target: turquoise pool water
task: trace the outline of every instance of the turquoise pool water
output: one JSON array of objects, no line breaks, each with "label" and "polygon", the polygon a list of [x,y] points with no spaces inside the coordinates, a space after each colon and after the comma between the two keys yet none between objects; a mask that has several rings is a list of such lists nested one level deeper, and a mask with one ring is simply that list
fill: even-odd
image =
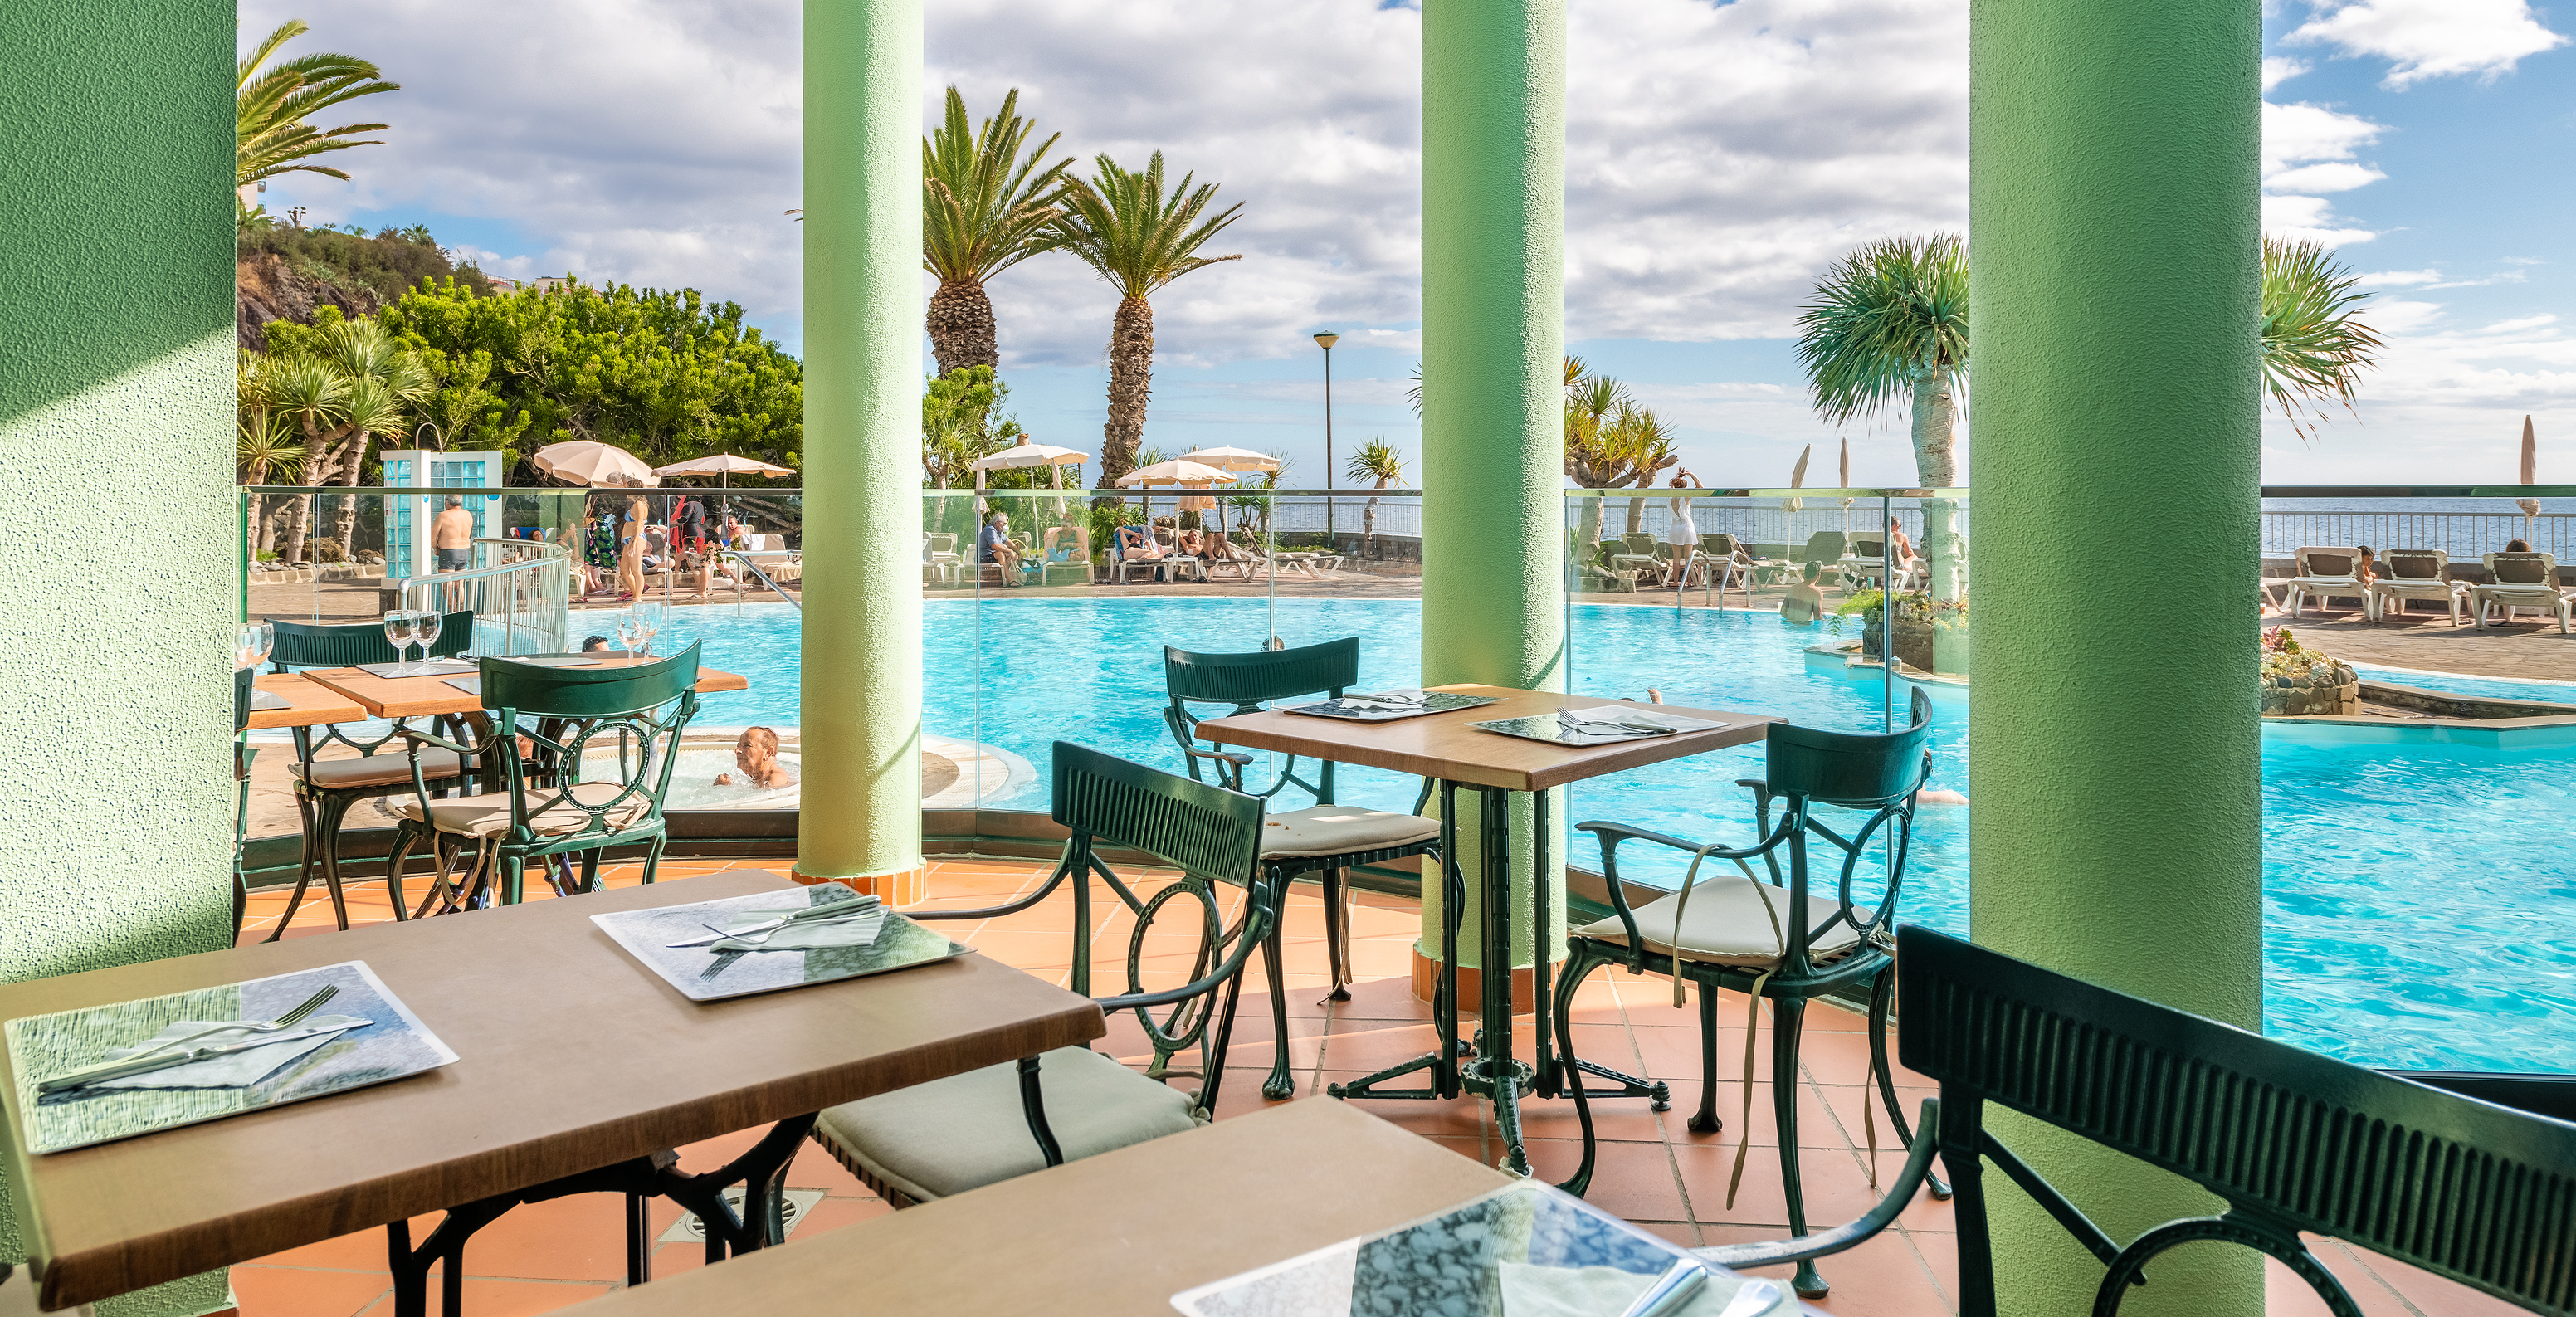
[{"label": "turquoise pool water", "polygon": [[[2563,858],[2576,808],[2576,745],[2510,749],[2442,743],[2324,744],[2265,738],[2267,1032],[2366,1065],[2576,1070],[2576,959],[2564,946],[2576,924],[2576,871]],[[996,806],[1044,810],[1048,746],[1066,739],[1178,771],[1180,760],[1161,722],[1160,645],[1207,650],[1252,650],[1270,631],[1270,602],[1261,598],[935,600],[925,605],[925,723],[929,732],[990,743],[1029,759],[1041,777]],[[1815,630],[1783,628],[1772,614],[1583,604],[1574,608],[1570,687],[1579,694],[1636,698],[1655,685],[1669,703],[1767,712],[1819,727],[1875,731],[1882,716],[1880,681],[1808,660]],[[1759,775],[1760,750],[1749,746],[1582,784],[1572,790],[1571,820],[1618,819],[1707,840],[1750,838],[1750,804],[1734,779]],[[798,615],[786,605],[673,609],[672,640],[704,639],[707,663],[749,675],[751,690],[707,698],[701,725],[796,724]],[[1363,688],[1415,682],[1420,612],[1413,600],[1277,600],[1277,631],[1290,645],[1361,635]],[[1904,917],[1965,933],[1969,806],[1921,809]],[[1934,726],[1934,786],[1972,796],[1963,700],[1945,695]],[[1417,783],[1390,773],[1343,770],[1343,801],[1409,809]],[[2565,688],[2470,679],[2483,694],[2565,699]],[[2143,880],[2189,857],[2140,857]],[[1577,842],[1575,862],[1598,866]]]}]

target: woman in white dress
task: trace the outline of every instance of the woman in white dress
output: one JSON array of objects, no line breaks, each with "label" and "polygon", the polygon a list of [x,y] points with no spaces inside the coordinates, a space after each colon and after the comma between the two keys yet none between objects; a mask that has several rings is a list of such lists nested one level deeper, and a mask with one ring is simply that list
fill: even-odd
[{"label": "woman in white dress", "polygon": [[[1666,540],[1672,547],[1663,583],[1667,588],[1679,588],[1686,584],[1693,558],[1700,544],[1691,508],[1692,500],[1686,496],[1675,496],[1669,500],[1673,520]],[[1686,469],[1678,469],[1669,486],[1675,490],[1699,487],[1696,477]]]}]

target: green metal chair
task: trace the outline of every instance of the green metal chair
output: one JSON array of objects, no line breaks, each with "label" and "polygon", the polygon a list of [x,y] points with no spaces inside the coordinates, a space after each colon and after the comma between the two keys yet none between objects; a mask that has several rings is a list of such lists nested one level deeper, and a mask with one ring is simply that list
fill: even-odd
[{"label": "green metal chair", "polygon": [[[291,922],[318,867],[341,932],[350,926],[337,850],[348,812],[358,801],[401,793],[412,786],[410,763],[399,751],[379,754],[400,739],[393,729],[371,740],[352,735],[347,724],[293,728],[298,761],[289,768],[304,834],[297,881],[284,914],[266,940],[275,941]],[[270,659],[273,671],[282,673],[302,668],[337,668],[398,661],[379,623],[321,624],[270,618],[276,637]],[[432,658],[460,654],[472,645],[474,616],[470,610],[443,615],[440,641],[428,648]],[[443,789],[459,789],[464,767],[453,759],[430,758],[425,778]],[[323,759],[318,756],[335,744],[356,750],[356,757]]]},{"label": "green metal chair", "polygon": [[[1723,1127],[1716,1112],[1717,993],[1726,988],[1749,994],[1743,1113],[1748,1118],[1760,999],[1773,1002],[1772,1090],[1789,1224],[1796,1234],[1806,1230],[1797,1148],[1797,1068],[1805,1005],[1812,998],[1870,984],[1871,1069],[1900,1142],[1911,1139],[1887,1064],[1886,1033],[1892,978],[1892,938],[1916,794],[1930,774],[1930,698],[1916,687],[1907,729],[1887,734],[1846,734],[1778,724],[1766,736],[1766,778],[1739,783],[1753,790],[1761,841],[1745,848],[1698,843],[1610,822],[1578,824],[1599,838],[1613,915],[1568,933],[1568,961],[1555,991],[1562,1082],[1580,1098],[1643,1096],[1663,1110],[1669,1087],[1576,1059],[1570,1023],[1573,999],[1585,975],[1609,964],[1673,977],[1676,1007],[1688,982],[1698,986],[1703,1061],[1702,1101],[1689,1129],[1710,1134]],[[1627,840],[1670,847],[1694,856],[1681,890],[1633,910],[1617,868],[1618,846]],[[1814,894],[1809,871],[1810,836],[1827,842],[1840,872],[1829,894]],[[1585,1193],[1594,1169],[1595,1139],[1587,1101],[1579,1109],[1584,1158],[1565,1189]],[[1865,857],[1884,854],[1884,886],[1873,904],[1857,890]],[[1825,804],[1868,813],[1848,838],[1814,812]],[[1793,1283],[1800,1296],[1812,1299],[1829,1292],[1810,1261],[1801,1263]],[[1699,876],[1708,860],[1731,861],[1742,875]],[[1615,1081],[1616,1088],[1586,1089],[1586,1075]],[[1747,1147],[1740,1131],[1735,1175],[1740,1181]],[[1762,859],[1769,881],[1757,878],[1745,860]]]},{"label": "green metal chair", "polygon": [[[443,838],[474,848],[475,858],[463,880],[452,879],[441,847],[437,874],[412,917],[483,905],[495,889],[502,904],[518,903],[528,861],[579,854],[582,868],[563,894],[596,890],[600,853],[611,846],[645,845],[643,882],[652,883],[666,842],[663,805],[681,737],[699,702],[694,688],[701,641],[677,655],[652,662],[592,668],[548,668],[488,656],[480,662],[480,696],[492,728],[482,741],[470,745],[400,727],[413,767],[414,796],[396,809],[402,817],[388,861],[388,882],[400,917],[402,872],[414,845]],[[441,799],[431,796],[426,766],[441,751],[471,760],[490,756],[502,784],[498,791]],[[615,777],[589,782],[591,748],[611,746],[615,749]]]},{"label": "green metal chair", "polygon": [[[1426,781],[1410,815],[1334,804],[1334,763],[1323,760],[1314,781],[1299,775],[1296,757],[1290,755],[1270,785],[1253,794],[1266,801],[1293,785],[1313,796],[1315,807],[1269,815],[1262,830],[1262,866],[1270,890],[1282,899],[1291,880],[1313,873],[1321,886],[1333,1001],[1349,1000],[1347,868],[1437,853],[1439,822],[1420,815],[1431,786]],[[1253,758],[1243,753],[1198,748],[1193,703],[1229,704],[1229,715],[1256,712],[1267,702],[1317,695],[1336,698],[1357,681],[1359,638],[1350,637],[1301,648],[1243,653],[1196,653],[1167,646],[1164,651],[1168,700],[1164,716],[1192,779],[1198,781],[1201,760],[1209,762],[1221,786],[1247,792],[1244,775]],[[1264,1095],[1277,1101],[1292,1096],[1280,929],[1285,910],[1272,911],[1272,945],[1265,956],[1275,1024],[1274,1071],[1264,1085]]]},{"label": "green metal chair", "polygon": [[[1133,913],[1123,992],[1095,999],[1108,1015],[1132,1013],[1154,1055],[1144,1073],[1083,1047],[1066,1048],[834,1107],[819,1115],[812,1137],[898,1209],[1201,1125],[1213,1119],[1246,959],[1270,935],[1275,903],[1259,853],[1264,807],[1258,797],[1164,773],[1069,743],[1053,748],[1053,818],[1072,832],[1059,863],[1040,890],[1005,906],[976,910],[905,912],[915,920],[994,918],[1029,909],[1070,882],[1074,914],[1070,987],[1076,993],[1092,994],[1092,880],[1097,877]],[[1143,987],[1145,949],[1158,915],[1177,902],[1199,937],[1187,984],[1158,990]],[[1098,856],[1103,846],[1140,850],[1181,871],[1183,877],[1143,899]],[[1245,886],[1245,919],[1226,929],[1215,894],[1217,884]],[[1199,1051],[1196,1071],[1173,1070],[1170,1059],[1193,1046]],[[1175,1089],[1172,1077],[1201,1080],[1196,1089]]]},{"label": "green metal chair", "polygon": [[247,907],[247,881],[242,855],[246,834],[248,800],[252,765],[258,752],[243,739],[251,711],[256,666],[247,666],[236,669],[235,688],[235,773],[237,788],[237,805],[235,843],[232,859],[233,883],[233,941],[238,942]]},{"label": "green metal chair", "polygon": [[[1906,1008],[1899,1048],[1904,1065],[1941,1085],[1890,1193],[1860,1220],[1800,1239],[1699,1249],[1698,1256],[1735,1268],[1797,1263],[1847,1250],[1885,1229],[1927,1179],[1936,1151],[1955,1185],[1961,1317],[1994,1317],[1998,1297],[1981,1174],[1991,1162],[2107,1266],[2091,1312],[2111,1317],[2157,1255],[2184,1243],[2213,1240],[2253,1248],[2281,1261],[2318,1293],[2334,1317],[2361,1317],[2363,1310],[2313,1255],[2302,1233],[2336,1238],[2458,1282],[2535,1313],[2576,1314],[2576,1123],[2576,1076],[2423,1074],[2422,1081],[2344,1063],[2202,1017],[2074,979],[1918,926],[1897,933],[1897,974]],[[1991,1102],[2186,1178],[2226,1201],[2224,1213],[2166,1222],[2121,1246],[1985,1128],[1982,1110]]]}]

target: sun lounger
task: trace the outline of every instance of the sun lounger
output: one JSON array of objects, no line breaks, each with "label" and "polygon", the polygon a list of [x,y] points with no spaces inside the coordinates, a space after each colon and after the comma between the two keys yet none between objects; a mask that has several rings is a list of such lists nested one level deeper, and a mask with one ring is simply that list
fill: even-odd
[{"label": "sun lounger", "polygon": [[2367,606],[2367,594],[2355,571],[2359,551],[2354,546],[2303,547],[2296,550],[2294,556],[2294,575],[2288,584],[2286,611],[2294,618],[2300,616],[2305,598],[2315,598],[2322,613],[2329,605],[2330,597],[2349,597],[2363,600]]},{"label": "sun lounger", "polygon": [[1619,560],[1626,556],[1624,543],[1616,541],[1603,541],[1594,546],[1593,552],[1580,564],[1584,583],[1592,588],[1604,592],[1634,593],[1636,589],[1639,572],[1621,565]]},{"label": "sun lounger", "polygon": [[2482,556],[2491,582],[2471,587],[2471,603],[2477,629],[2486,627],[2489,606],[2503,605],[2506,623],[2511,621],[2513,608],[2528,607],[2556,613],[2563,634],[2570,632],[2571,594],[2559,586],[2554,556],[2546,553],[2492,553]]},{"label": "sun lounger", "polygon": [[2402,615],[2406,600],[2439,600],[2447,603],[2453,626],[2460,624],[2468,593],[2467,586],[2449,579],[2447,552],[2438,550],[2392,549],[2382,559],[2387,575],[2370,582],[2365,605],[2370,622],[2378,625],[2393,601]]}]

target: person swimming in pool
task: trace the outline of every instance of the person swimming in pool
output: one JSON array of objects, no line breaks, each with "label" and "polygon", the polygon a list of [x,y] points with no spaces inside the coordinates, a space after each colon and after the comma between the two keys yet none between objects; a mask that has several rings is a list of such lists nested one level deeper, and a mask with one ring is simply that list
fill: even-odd
[{"label": "person swimming in pool", "polygon": [[[795,779],[778,760],[779,740],[775,732],[768,727],[754,726],[745,729],[737,739],[734,750],[742,785],[773,789],[794,785]],[[714,784],[720,786],[737,785],[735,774],[719,774]]]},{"label": "person swimming in pool", "polygon": [[1820,577],[1821,565],[1815,562],[1804,563],[1802,579],[1789,587],[1781,605],[1780,613],[1783,623],[1795,625],[1812,625],[1823,613],[1821,590],[1817,583]]}]

